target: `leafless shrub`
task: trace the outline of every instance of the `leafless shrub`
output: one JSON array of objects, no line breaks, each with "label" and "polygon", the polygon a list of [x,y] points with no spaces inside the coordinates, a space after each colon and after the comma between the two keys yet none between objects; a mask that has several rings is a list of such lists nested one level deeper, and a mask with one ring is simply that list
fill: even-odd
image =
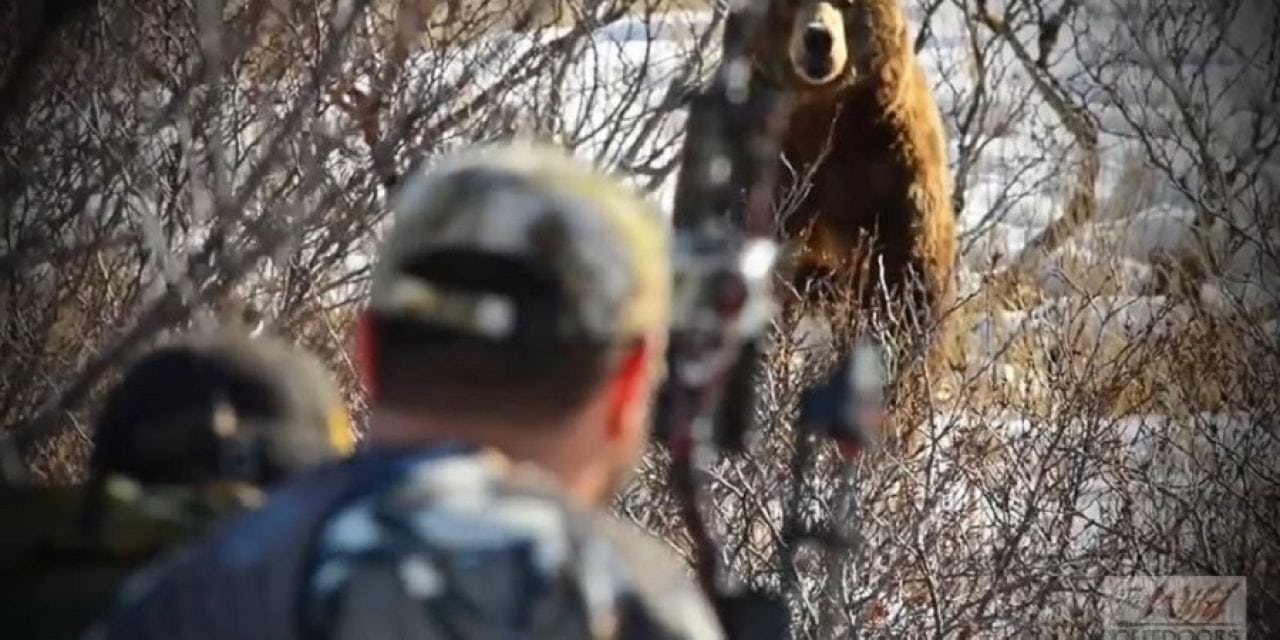
[{"label": "leafless shrub", "polygon": [[[1275,277],[1265,261],[1273,164],[1268,162],[1275,117],[1273,88],[1258,79],[1277,72],[1269,38],[1246,42],[1223,32],[1238,27],[1246,2],[1214,7],[1192,3],[953,2],[916,2],[917,38],[950,126],[958,202],[964,224],[963,296],[953,313],[952,367],[923,374],[899,360],[893,373],[907,381],[891,408],[897,428],[916,429],[910,446],[889,447],[846,466],[825,443],[804,475],[792,466],[801,441],[793,424],[800,393],[828,370],[835,347],[810,348],[797,323],[805,313],[831,317],[836,345],[858,333],[911,339],[868,317],[831,308],[796,310],[779,320],[762,390],[761,441],[750,454],[720,461],[710,469],[707,510],[723,543],[721,558],[740,579],[783,595],[790,605],[796,637],[1096,637],[1102,634],[1103,578],[1134,575],[1223,575],[1248,577],[1249,637],[1270,637],[1278,630],[1280,544],[1274,530],[1280,499],[1276,460],[1280,326],[1260,302]],[[685,550],[687,542],[676,508],[662,494],[664,454],[658,450],[618,509]],[[856,530],[856,545],[832,563],[786,537],[792,517],[816,525],[841,517]],[[1200,65],[1160,73],[1134,64],[1136,40],[1149,51],[1186,48],[1192,31],[1218,48],[1183,54]],[[1204,236],[1221,256],[1251,245],[1252,263],[1202,259]],[[1020,273],[1012,282],[994,283],[983,277],[1013,264]],[[1168,51],[1142,59],[1174,60]],[[972,80],[958,81],[967,63]]]},{"label": "leafless shrub", "polygon": [[358,411],[360,399],[345,351],[349,320],[366,282],[368,258],[383,220],[386,194],[406,172],[457,146],[518,136],[552,137],[655,191],[672,168],[680,130],[671,118],[702,73],[714,22],[658,13],[651,0],[455,3],[333,0],[329,2],[173,0],[149,6],[109,1],[49,23],[26,55],[5,60],[1,208],[5,225],[0,362],[0,419],[5,437],[40,476],[52,479],[76,477],[97,392],[128,357],[172,331],[204,322],[245,322],[270,326],[331,358]]}]

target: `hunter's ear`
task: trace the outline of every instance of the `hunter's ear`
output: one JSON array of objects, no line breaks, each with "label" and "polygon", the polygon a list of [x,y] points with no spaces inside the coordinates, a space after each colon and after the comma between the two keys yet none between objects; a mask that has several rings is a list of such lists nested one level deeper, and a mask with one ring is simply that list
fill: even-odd
[{"label": "hunter's ear", "polygon": [[627,437],[627,431],[645,400],[643,395],[647,373],[647,364],[651,348],[648,340],[640,340],[626,350],[618,366],[612,381],[607,437],[612,441]]},{"label": "hunter's ear", "polygon": [[376,399],[377,393],[375,336],[376,324],[369,311],[364,310],[357,316],[354,331],[354,361],[356,365],[358,377],[367,397],[371,400]]}]

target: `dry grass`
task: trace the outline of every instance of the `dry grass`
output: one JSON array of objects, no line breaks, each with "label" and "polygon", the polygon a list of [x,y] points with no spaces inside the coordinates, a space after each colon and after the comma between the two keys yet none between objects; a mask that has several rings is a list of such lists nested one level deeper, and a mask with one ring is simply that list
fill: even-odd
[{"label": "dry grass", "polygon": [[1024,411],[1047,412],[1058,399],[1061,385],[1068,384],[1077,392],[1092,395],[1101,413],[1113,417],[1177,410],[1218,411],[1245,402],[1244,391],[1251,386],[1242,355],[1258,351],[1263,338],[1250,320],[1217,317],[1175,297],[1132,297],[1104,287],[1098,295],[1049,298],[1026,284],[1013,301],[997,292],[981,293],[966,301],[953,316],[956,327],[949,347],[948,389],[963,388],[968,396],[997,398]]}]

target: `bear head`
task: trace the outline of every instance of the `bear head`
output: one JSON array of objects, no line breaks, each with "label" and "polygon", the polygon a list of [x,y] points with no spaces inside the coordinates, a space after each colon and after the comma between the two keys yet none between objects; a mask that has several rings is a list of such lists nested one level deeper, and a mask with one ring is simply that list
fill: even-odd
[{"label": "bear head", "polygon": [[887,57],[898,55],[896,50],[906,29],[906,20],[895,0],[769,0],[767,15],[752,48],[753,63],[758,74],[770,84],[802,94],[811,93],[828,94],[835,90],[852,86],[879,75],[878,67]]}]

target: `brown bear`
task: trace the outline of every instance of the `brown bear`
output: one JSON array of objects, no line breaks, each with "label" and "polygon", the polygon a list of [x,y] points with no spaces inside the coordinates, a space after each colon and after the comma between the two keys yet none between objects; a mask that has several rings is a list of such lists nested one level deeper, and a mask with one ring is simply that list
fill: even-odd
[{"label": "brown bear", "polygon": [[[778,174],[780,205],[782,238],[797,245],[792,283],[803,289],[806,283],[841,286],[845,283],[886,283],[891,299],[909,301],[936,321],[952,295],[956,247],[955,226],[944,126],[925,74],[915,56],[907,19],[897,0],[770,0],[766,21],[752,45],[755,84],[783,92],[792,107]],[[862,288],[854,301],[870,305],[870,287]],[[875,236],[870,255],[864,250],[863,234]]]}]

